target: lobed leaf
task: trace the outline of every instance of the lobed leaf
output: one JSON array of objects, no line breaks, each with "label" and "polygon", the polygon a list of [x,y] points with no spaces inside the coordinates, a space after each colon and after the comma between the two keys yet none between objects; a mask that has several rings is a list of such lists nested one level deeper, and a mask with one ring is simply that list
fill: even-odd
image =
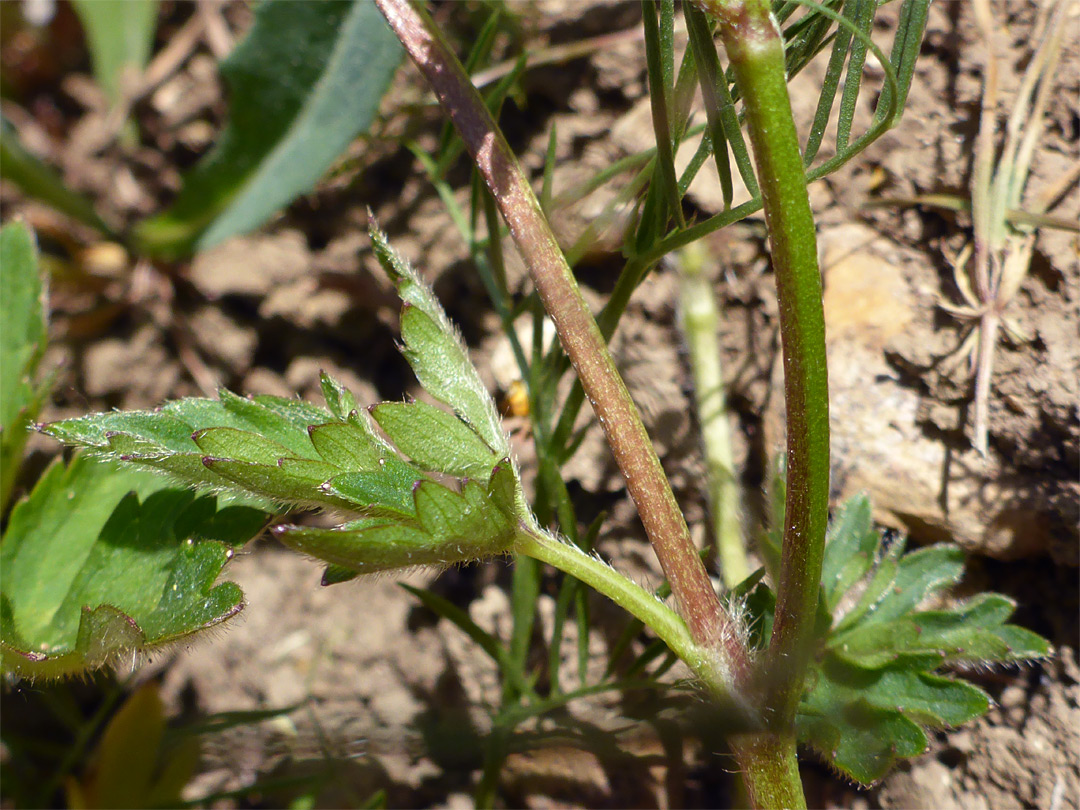
[{"label": "lobed leaf", "polygon": [[405,350],[427,391],[454,407],[458,416],[423,402],[383,403],[362,411],[350,391],[324,374],[321,380],[328,410],[295,400],[265,396],[244,398],[222,389],[217,400],[193,398],[171,402],[156,411],[100,414],[43,425],[41,431],[103,457],[140,464],[199,489],[225,490],[265,499],[279,513],[289,506],[332,507],[360,518],[331,529],[281,525],[274,530],[285,544],[330,563],[323,581],[340,582],[362,573],[415,565],[446,565],[511,552],[523,522],[533,523],[495,408],[456,333],[431,292],[411,269],[390,252],[383,236],[372,234],[407,303],[401,319]]},{"label": "lobed leaf", "polygon": [[4,574],[0,589],[0,659],[4,670],[30,677],[55,677],[98,668],[132,653],[160,647],[227,620],[243,607],[243,594],[234,583],[213,584],[235,550],[260,531],[269,515],[244,504],[222,504],[214,497],[171,488],[160,478],[130,467],[102,463],[79,453],[67,467],[58,460],[48,469],[28,498],[14,507],[0,552]]},{"label": "lobed leaf", "polygon": [[273,532],[284,544],[298,551],[331,563],[324,577],[324,583],[343,581],[353,575],[424,565],[450,566],[512,551],[519,529],[513,492],[516,488],[516,474],[508,462],[495,467],[486,484],[472,479],[463,483],[460,493],[432,480],[418,480],[410,487],[411,501],[398,512],[371,516],[331,529],[285,525],[274,527]]},{"label": "lobed leaf", "polygon": [[[955,583],[962,575],[963,553],[955,546],[941,544],[906,553],[903,539],[887,544],[873,525],[869,500],[860,494],[841,506],[828,529],[822,572],[822,611],[818,627],[819,646],[799,705],[796,722],[800,741],[813,747],[831,766],[864,785],[880,779],[899,759],[919,755],[927,745],[926,729],[956,726],[982,715],[990,705],[987,695],[976,686],[940,672],[943,667],[1020,662],[1049,655],[1050,644],[1033,632],[1006,623],[1016,606],[1008,597],[985,592],[948,609],[920,610],[919,605]],[[763,583],[758,583],[745,599],[753,648],[762,649],[769,644],[775,611],[775,594]],[[772,488],[782,492],[783,482],[779,475]]]},{"label": "lobed leaf", "polygon": [[311,440],[308,428],[312,419],[321,424],[335,419],[329,412],[295,400],[267,397],[244,398],[222,389],[219,400],[191,398],[168,403],[157,411],[119,412],[92,415],[43,425],[41,431],[67,443],[89,448],[97,455],[131,462],[154,469],[195,488],[232,490],[265,498],[276,503],[349,508],[349,504],[322,491],[321,484],[330,477],[313,479],[310,466],[300,468],[295,462],[325,462]]},{"label": "lobed leaf", "polygon": [[813,686],[803,698],[796,721],[801,739],[820,753],[831,765],[860,783],[869,784],[883,777],[898,759],[917,756],[928,746],[923,726],[938,728],[959,725],[985,713],[990,703],[985,692],[970,684],[924,671],[940,663],[940,657],[899,659],[894,665],[875,670],[866,670],[851,666],[831,655],[825,658]]},{"label": "lobed leaf", "polygon": [[824,554],[821,582],[825,604],[831,613],[835,609],[840,599],[852,585],[866,575],[873,563],[881,542],[880,534],[873,528],[870,500],[863,494],[855,496],[845,503],[836,517],[830,524]]},{"label": "lobed leaf", "polygon": [[885,624],[871,623],[859,625],[830,639],[829,647],[839,657],[854,665],[869,668],[881,667],[903,655],[939,655],[943,663],[954,664],[1021,661],[1046,656],[1051,651],[1046,641],[1031,631],[1005,623],[1015,609],[1015,603],[1000,594],[984,593],[952,609],[914,612]]}]

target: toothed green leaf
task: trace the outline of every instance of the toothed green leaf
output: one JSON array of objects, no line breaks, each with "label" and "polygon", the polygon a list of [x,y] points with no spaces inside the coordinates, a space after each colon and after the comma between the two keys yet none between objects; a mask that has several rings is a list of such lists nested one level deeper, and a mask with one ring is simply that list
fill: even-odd
[{"label": "toothed green leaf", "polygon": [[[273,530],[281,541],[294,549],[357,573],[367,573],[404,567],[463,563],[512,551],[518,530],[515,513],[506,509],[507,475],[516,483],[508,468],[497,468],[486,485],[474,479],[463,483],[461,494],[431,480],[419,480],[408,485],[409,504],[403,503],[406,494],[401,490],[388,493],[377,489],[382,482],[363,473],[352,473],[341,476],[349,486],[339,486],[335,479],[333,490],[358,501],[369,496],[382,505],[399,496],[401,509],[397,515],[386,511],[334,529],[321,529],[281,525]],[[341,572],[333,571],[330,578],[335,582]]]},{"label": "toothed green leaf", "polygon": [[320,461],[307,459],[285,458],[279,458],[276,462],[277,467],[290,476],[320,486],[339,473],[339,469],[333,465]]},{"label": "toothed green leaf", "polygon": [[860,784],[869,785],[883,777],[899,759],[916,757],[925,752],[928,744],[926,734],[919,725],[898,712],[879,710],[857,702],[837,709],[831,720],[823,715],[810,718],[801,715],[796,719],[801,740],[809,740],[812,748],[839,771]]},{"label": "toothed green leaf", "polygon": [[402,464],[402,474],[372,473],[363,472],[355,473],[344,473],[330,480],[327,484],[327,491],[359,506],[384,505],[404,513],[414,514],[413,488],[422,478],[417,474],[408,472],[409,468]]},{"label": "toothed green leaf", "polygon": [[357,414],[346,421],[318,425],[309,429],[310,438],[320,456],[327,462],[344,470],[357,471],[373,471],[378,469],[381,461],[394,455],[385,445],[379,443],[361,415]]},{"label": "toothed green leaf", "polygon": [[303,458],[318,458],[308,436],[307,427],[329,418],[328,412],[298,400],[288,400],[276,397],[258,396],[250,399],[238,396],[226,390],[222,390],[219,395],[223,406],[242,421],[246,429],[288,448],[292,455]]},{"label": "toothed green leaf", "polygon": [[390,522],[380,518],[368,518],[331,529],[290,526],[275,527],[274,532],[280,541],[292,549],[330,563],[340,569],[347,569],[363,574],[414,566],[443,564],[439,544],[434,544],[427,533],[411,526]]},{"label": "toothed green leaf", "polygon": [[210,456],[226,458],[255,463],[276,466],[279,459],[292,456],[290,450],[282,445],[253,433],[232,428],[207,428],[196,431],[192,437],[201,451]]},{"label": "toothed green leaf", "polygon": [[857,666],[872,668],[887,664],[901,654],[940,654],[946,663],[952,664],[1030,660],[1049,654],[1049,646],[1045,640],[1032,632],[1005,623],[1015,609],[1015,603],[1000,594],[984,593],[950,610],[918,611],[886,624],[872,623],[859,626],[830,638],[829,646],[839,657]]},{"label": "toothed green leaf", "polygon": [[470,361],[460,336],[448,319],[431,290],[414,269],[391,249],[385,235],[373,224],[368,230],[376,256],[397,287],[399,295],[405,303],[401,318],[403,352],[424,389],[435,398],[448,405],[501,457],[510,454],[508,441],[493,401]]},{"label": "toothed green leaf", "polygon": [[372,416],[397,448],[423,469],[439,471],[452,476],[488,478],[499,457],[471,428],[453,415],[423,402],[406,403],[381,403],[372,410]]},{"label": "toothed green leaf", "polygon": [[[240,492],[270,501],[279,513],[291,507],[331,507],[361,518],[330,530],[285,525],[275,530],[286,544],[329,563],[326,582],[344,581],[354,574],[404,567],[461,563],[512,551],[522,525],[532,521],[496,410],[456,333],[435,298],[415,273],[390,252],[383,236],[375,232],[372,238],[407,304],[401,316],[404,351],[429,393],[454,408],[454,414],[425,403],[382,403],[370,413],[358,408],[353,394],[325,374],[320,378],[328,409],[291,399],[269,396],[241,397],[222,389],[218,400],[190,399],[168,403],[158,411],[102,414],[49,424],[42,431],[70,443],[86,446],[96,454],[145,466],[199,488]],[[453,486],[427,473],[459,479]]]},{"label": "toothed green leaf", "polygon": [[0,584],[0,652],[4,669],[29,677],[55,677],[98,668],[123,657],[181,639],[233,616],[242,608],[242,593],[234,583],[213,584],[233,550],[254,536],[269,519],[266,513],[243,505],[221,505],[215,496],[201,496],[168,486],[165,480],[134,468],[99,462],[79,453],[68,466],[56,461],[47,471],[28,498],[14,507],[0,552],[4,575]]},{"label": "toothed green leaf", "polygon": [[830,526],[824,556],[821,581],[827,608],[832,611],[846,591],[869,571],[880,543],[880,535],[872,525],[870,500],[864,495],[858,495],[848,500]]},{"label": "toothed green leaf", "polygon": [[835,630],[839,631],[857,623],[870,613],[894,584],[899,567],[899,560],[903,553],[906,543],[903,538],[886,548],[874,566],[865,587],[856,605],[843,615],[834,625]]},{"label": "toothed green leaf", "polygon": [[880,600],[871,606],[863,620],[864,623],[883,623],[905,614],[915,608],[932,592],[956,583],[963,572],[963,551],[955,546],[940,544],[906,554],[900,559],[895,578]]},{"label": "toothed green leaf", "polygon": [[329,409],[338,419],[343,421],[347,420],[351,412],[358,411],[360,407],[352,393],[336,380],[324,372],[320,372],[320,383],[323,395]]},{"label": "toothed green leaf", "polygon": [[[860,495],[842,506],[829,529],[822,573],[822,599],[833,625],[820,624],[819,645],[805,685],[796,720],[800,740],[814,749],[837,770],[865,785],[880,779],[899,759],[920,755],[928,744],[925,730],[959,725],[986,713],[989,703],[985,692],[962,680],[939,671],[948,665],[970,666],[1031,660],[1051,654],[1050,644],[1033,632],[1007,623],[1016,605],[1001,594],[983,593],[947,609],[920,610],[920,605],[955,584],[962,574],[963,556],[959,548],[942,544],[906,553],[903,537],[889,542],[873,527],[869,502]],[[776,603],[774,593],[761,582],[744,601],[752,631],[751,644],[758,650],[769,645]]]},{"label": "toothed green leaf", "polygon": [[989,705],[986,694],[976,687],[961,681],[925,672],[939,663],[941,658],[901,659],[891,666],[875,670],[867,670],[850,666],[831,656],[827,656],[813,686],[800,705],[797,723],[801,739],[808,743],[836,768],[858,782],[868,784],[882,778],[898,759],[920,755],[927,747],[927,738],[920,725],[935,728],[959,725],[985,713]]},{"label": "toothed green leaf", "polygon": [[276,464],[268,465],[206,456],[201,461],[208,470],[225,481],[231,482],[243,491],[257,493],[285,505],[312,506],[327,505],[346,509],[350,507],[348,502],[328,494],[320,488],[320,483],[291,475]]}]

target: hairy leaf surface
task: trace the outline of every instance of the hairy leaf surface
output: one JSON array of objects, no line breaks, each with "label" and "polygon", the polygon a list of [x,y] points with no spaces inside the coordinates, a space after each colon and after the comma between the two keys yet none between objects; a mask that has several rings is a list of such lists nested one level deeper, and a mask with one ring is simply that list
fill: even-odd
[{"label": "hairy leaf surface", "polygon": [[170,643],[231,618],[242,608],[243,594],[234,583],[213,584],[233,552],[259,532],[269,518],[265,512],[242,504],[219,504],[217,498],[168,487],[163,479],[130,467],[100,463],[80,453],[69,466],[54,461],[28,498],[15,506],[0,551],[0,564],[4,572],[0,594],[0,652],[5,670],[28,676],[54,677],[98,668],[126,656]]},{"label": "hairy leaf surface", "polygon": [[[985,713],[990,703],[984,691],[941,669],[949,665],[967,666],[1027,661],[1049,655],[1049,644],[1035,633],[1007,623],[1016,605],[1000,594],[985,593],[946,608],[927,609],[922,605],[957,583],[963,571],[963,554],[958,547],[941,544],[906,553],[903,539],[886,540],[873,526],[869,500],[860,494],[841,506],[829,528],[822,571],[820,639],[815,661],[809,674],[796,719],[800,740],[814,749],[837,770],[865,785],[881,779],[899,759],[919,755],[928,747],[926,730],[957,726]],[[761,583],[745,601],[753,619],[753,643],[761,648],[769,644],[776,598],[768,587]]]}]

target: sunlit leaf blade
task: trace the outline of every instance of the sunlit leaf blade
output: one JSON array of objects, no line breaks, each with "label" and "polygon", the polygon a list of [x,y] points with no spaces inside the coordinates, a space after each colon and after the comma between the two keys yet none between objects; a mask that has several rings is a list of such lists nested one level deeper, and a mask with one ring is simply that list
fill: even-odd
[{"label": "sunlit leaf blade", "polygon": [[452,414],[422,402],[405,403],[382,403],[372,409],[372,416],[397,448],[423,469],[439,471],[461,477],[488,477],[499,458],[474,431]]},{"label": "sunlit leaf blade", "polygon": [[55,677],[98,668],[134,654],[182,639],[234,616],[242,607],[242,593],[234,583],[213,584],[235,549],[256,535],[269,518],[264,512],[244,505],[220,506],[216,498],[170,488],[163,479],[129,467],[101,463],[79,454],[68,467],[57,461],[48,469],[29,497],[14,508],[0,553],[3,571],[0,628],[3,669],[30,677]]},{"label": "sunlit leaf blade", "polygon": [[[431,480],[420,480],[410,487],[411,506],[403,505],[399,515],[387,514],[368,517],[331,529],[285,525],[274,527],[274,534],[288,547],[333,564],[326,577],[327,582],[343,581],[345,570],[362,574],[407,567],[430,565],[442,566],[473,561],[511,551],[519,529],[514,513],[505,508],[505,478],[509,471],[509,465],[498,468],[487,483],[467,480],[459,493]],[[375,492],[378,481],[370,478],[360,497],[372,494],[390,500],[384,493]],[[342,484],[334,490],[356,495]],[[341,477],[355,485],[358,476],[354,475]]]},{"label": "sunlit leaf blade", "polygon": [[282,445],[276,443],[257,434],[226,427],[200,429],[194,432],[192,437],[201,451],[209,456],[229,458],[251,463],[277,466],[278,459],[291,456],[289,450]]},{"label": "sunlit leaf blade", "polygon": [[918,611],[884,624],[874,623],[859,625],[830,639],[830,648],[834,653],[853,665],[872,668],[890,663],[902,655],[939,654],[947,664],[979,664],[985,662],[1012,662],[1044,657],[1050,653],[1049,643],[1033,632],[1005,623],[1015,610],[1015,603],[1000,594],[985,593],[949,610]]},{"label": "sunlit leaf blade", "polygon": [[377,443],[371,431],[366,429],[361,417],[358,413],[356,418],[345,421],[314,425],[308,429],[309,436],[316,450],[324,461],[343,470],[354,471],[377,471],[379,467],[391,454]]},{"label": "sunlit leaf blade", "polygon": [[376,505],[389,508],[395,513],[403,515],[415,515],[415,504],[412,496],[415,485],[423,480],[422,476],[403,463],[395,472],[357,472],[341,474],[326,482],[325,488],[327,492],[359,505],[368,506]]},{"label": "sunlit leaf blade", "polygon": [[371,0],[331,0],[315,3],[269,0],[256,6],[254,22],[247,36],[220,66],[230,92],[230,121],[215,147],[186,177],[182,191],[169,211],[139,225],[134,238],[147,252],[172,257],[213,246],[234,235],[253,230],[297,196],[310,190],[355,137],[369,128],[402,54],[400,46]]},{"label": "sunlit leaf blade", "polygon": [[320,372],[320,383],[322,392],[328,408],[337,418],[343,421],[347,420],[351,412],[359,410],[359,406],[353,394],[344,386],[325,372]]},{"label": "sunlit leaf blade", "polygon": [[946,544],[940,544],[905,554],[900,560],[895,579],[879,600],[870,607],[862,623],[866,625],[885,622],[903,615],[914,609],[931,593],[957,583],[963,571],[963,551],[958,547]]},{"label": "sunlit leaf blade", "polygon": [[292,507],[331,507],[355,520],[331,529],[284,525],[274,529],[285,544],[330,564],[324,576],[327,583],[344,581],[358,574],[404,567],[461,563],[510,552],[523,529],[536,522],[525,501],[517,471],[508,454],[508,441],[490,396],[483,387],[461,341],[432,293],[414,272],[391,252],[378,231],[372,237],[407,304],[402,313],[404,349],[427,391],[455,408],[455,414],[422,402],[385,403],[361,410],[352,394],[326,374],[321,379],[328,410],[297,400],[266,396],[241,397],[222,389],[217,400],[193,398],[171,402],[156,411],[99,414],[39,426],[42,432],[106,458],[142,465],[201,490],[232,492],[263,499],[279,515]]},{"label": "sunlit leaf blade", "polygon": [[33,235],[23,223],[12,223],[0,230],[0,374],[0,511],[6,506],[22,456],[29,425],[37,415],[48,392],[49,381],[38,380],[38,365],[47,343],[47,292],[38,268],[36,247]]},{"label": "sunlit leaf blade", "polygon": [[205,489],[231,489],[290,505],[349,507],[346,503],[322,490],[321,485],[330,478],[311,477],[311,465],[284,465],[282,459],[323,462],[311,439],[307,428],[313,419],[316,425],[335,419],[329,412],[296,400],[265,397],[249,399],[221,390],[219,400],[191,398],[168,403],[157,411],[103,413],[43,425],[41,431],[67,443],[90,448],[96,455],[132,462],[158,471],[184,484]]},{"label": "sunlit leaf blade", "polygon": [[451,407],[484,441],[499,457],[509,455],[509,444],[493,401],[469,359],[462,339],[445,314],[430,288],[411,265],[392,250],[384,233],[373,224],[369,229],[374,251],[385,270],[397,286],[398,294],[406,304],[401,317],[403,352],[424,389],[435,398]]}]

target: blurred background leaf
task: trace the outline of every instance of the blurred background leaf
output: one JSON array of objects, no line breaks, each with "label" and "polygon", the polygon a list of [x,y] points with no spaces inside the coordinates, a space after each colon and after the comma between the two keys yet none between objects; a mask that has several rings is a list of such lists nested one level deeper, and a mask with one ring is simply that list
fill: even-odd
[{"label": "blurred background leaf", "polygon": [[137,226],[134,240],[145,252],[170,258],[211,247],[230,237],[257,228],[296,196],[310,191],[352,139],[369,128],[401,57],[401,48],[371,0],[329,0],[317,3],[270,0],[258,6],[250,33],[219,67],[230,91],[230,121],[213,150],[186,176],[183,189],[169,210]]},{"label": "blurred background leaf", "polygon": [[145,67],[151,51],[159,6],[158,0],[73,0],[73,5],[83,25],[92,59],[95,78],[109,100],[114,104],[120,100],[123,90],[123,76],[126,70],[137,75]]}]

